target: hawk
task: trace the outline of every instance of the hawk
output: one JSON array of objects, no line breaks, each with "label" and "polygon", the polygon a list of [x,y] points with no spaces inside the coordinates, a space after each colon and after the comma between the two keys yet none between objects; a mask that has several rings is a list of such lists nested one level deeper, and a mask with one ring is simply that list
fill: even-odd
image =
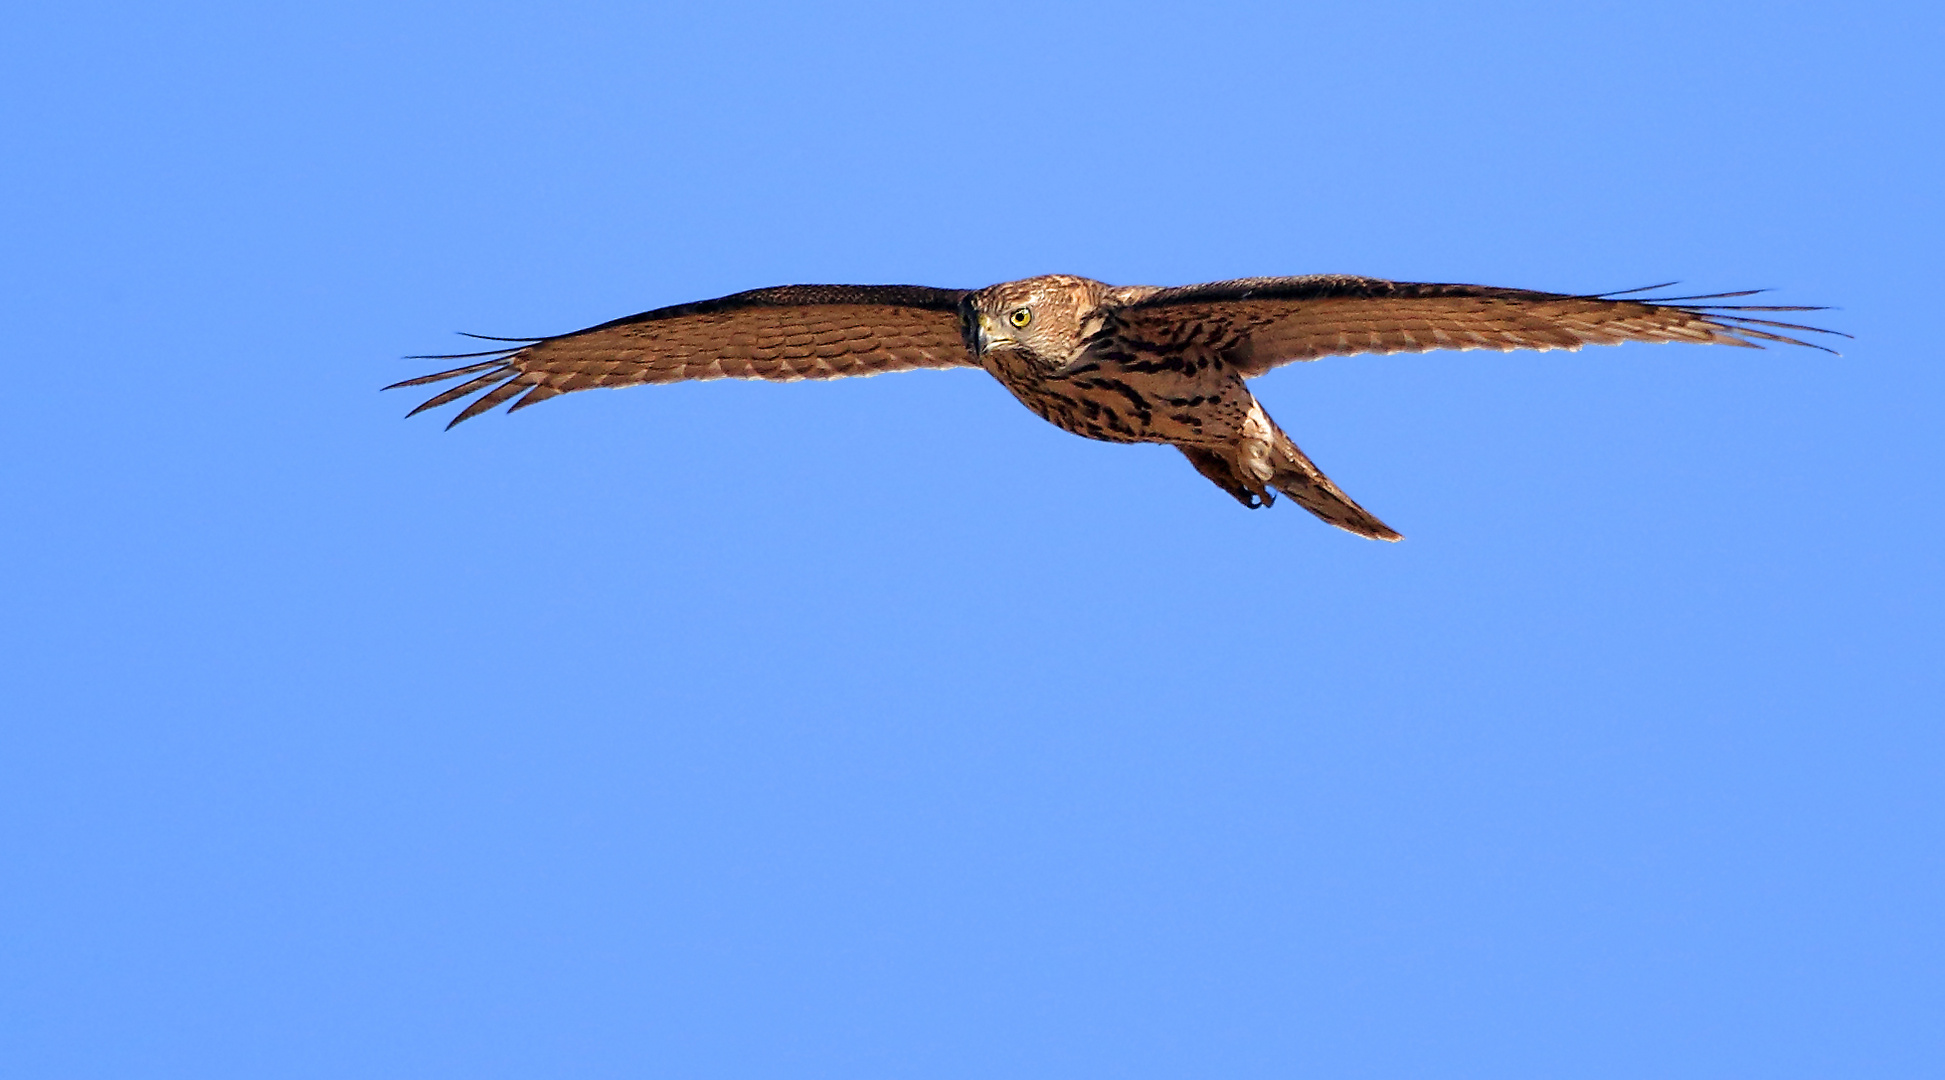
[{"label": "hawk", "polygon": [[447,428],[512,400],[509,413],[573,390],[720,378],[823,379],[929,368],[981,367],[1038,416],[1069,432],[1107,442],[1172,444],[1202,475],[1249,508],[1268,506],[1281,493],[1331,525],[1387,542],[1402,538],[1328,479],[1267,414],[1245,382],[1286,363],[1335,355],[1478,349],[1569,349],[1634,341],[1762,346],[1765,341],[1826,349],[1789,333],[1835,333],[1751,314],[1819,310],[1811,307],[1721,303],[1756,291],[1650,298],[1640,295],[1666,286],[1590,295],[1328,275],[1245,279],[1175,287],[1115,286],[1072,275],[1045,275],[968,290],[901,285],[790,285],[651,310],[559,336],[481,339],[505,344],[491,351],[414,358],[473,362],[392,385],[387,390],[465,378],[407,415],[475,396]]}]

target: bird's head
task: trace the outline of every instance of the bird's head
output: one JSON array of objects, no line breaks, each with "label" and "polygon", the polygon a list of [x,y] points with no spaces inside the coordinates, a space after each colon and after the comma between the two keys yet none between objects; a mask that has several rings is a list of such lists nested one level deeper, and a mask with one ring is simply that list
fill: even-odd
[{"label": "bird's head", "polygon": [[1078,354],[1088,333],[1099,322],[1099,309],[1108,287],[1098,281],[1069,275],[1047,275],[989,286],[967,296],[965,313],[968,344],[982,358],[990,352],[1013,351],[1055,368],[1071,362]]}]

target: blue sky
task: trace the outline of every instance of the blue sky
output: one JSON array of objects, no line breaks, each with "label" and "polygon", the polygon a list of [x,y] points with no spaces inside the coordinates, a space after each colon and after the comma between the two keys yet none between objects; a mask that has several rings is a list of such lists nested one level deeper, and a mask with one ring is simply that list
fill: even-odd
[{"label": "blue sky", "polygon": [[[13,11],[0,65],[0,306],[18,379],[0,450],[9,595],[0,616],[0,1057],[10,1075],[45,1077],[1503,1077],[1935,1076],[1945,1065],[1940,465],[1941,17],[1933,6],[1549,5],[836,7],[61,5]],[[1257,393],[1330,475],[1409,539],[1376,545],[1285,507],[1246,513],[1164,448],[1093,444],[1047,427],[976,371],[778,386],[735,381],[577,395],[449,432],[376,387],[426,370],[402,354],[452,351],[454,330],[535,335],[764,284],[840,280],[968,287],[1053,270],[1141,284],[1322,271],[1590,292],[1678,279],[1698,290],[1767,286],[1856,337],[1843,354],[1668,347],[1334,359],[1262,378]]]}]

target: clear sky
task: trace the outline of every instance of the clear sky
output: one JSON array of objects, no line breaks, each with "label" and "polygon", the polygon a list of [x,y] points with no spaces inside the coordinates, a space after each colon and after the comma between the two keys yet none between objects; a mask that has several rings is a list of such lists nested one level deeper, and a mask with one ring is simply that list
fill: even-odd
[{"label": "clear sky", "polygon": [[[1934,1077],[1945,1071],[1945,531],[1939,318],[1945,19],[1935,5],[1730,4],[1040,5],[78,4],[13,7],[0,40],[0,296],[14,401],[1,428],[0,1072],[17,1077]],[[972,370],[793,385],[724,382],[577,395],[447,432],[380,385],[429,370],[401,355],[464,349],[454,330],[536,335],[765,284],[832,281],[970,286],[1055,270],[1138,284],[1323,271],[1591,292],[1677,279],[1697,291],[1763,286],[1856,337],[1843,353],[1654,347],[1334,359],[1275,371],[1256,390],[1332,477],[1409,539],[1386,546],[1328,528],[1290,505],[1248,513],[1164,448],[1094,444],[1053,429]]]}]

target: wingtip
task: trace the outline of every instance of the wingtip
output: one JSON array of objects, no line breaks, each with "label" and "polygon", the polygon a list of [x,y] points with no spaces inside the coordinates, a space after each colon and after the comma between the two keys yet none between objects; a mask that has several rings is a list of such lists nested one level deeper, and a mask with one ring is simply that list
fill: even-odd
[{"label": "wingtip", "polygon": [[542,342],[549,339],[543,337],[513,337],[486,335],[463,331],[455,331],[456,334],[476,340],[531,344]]}]

